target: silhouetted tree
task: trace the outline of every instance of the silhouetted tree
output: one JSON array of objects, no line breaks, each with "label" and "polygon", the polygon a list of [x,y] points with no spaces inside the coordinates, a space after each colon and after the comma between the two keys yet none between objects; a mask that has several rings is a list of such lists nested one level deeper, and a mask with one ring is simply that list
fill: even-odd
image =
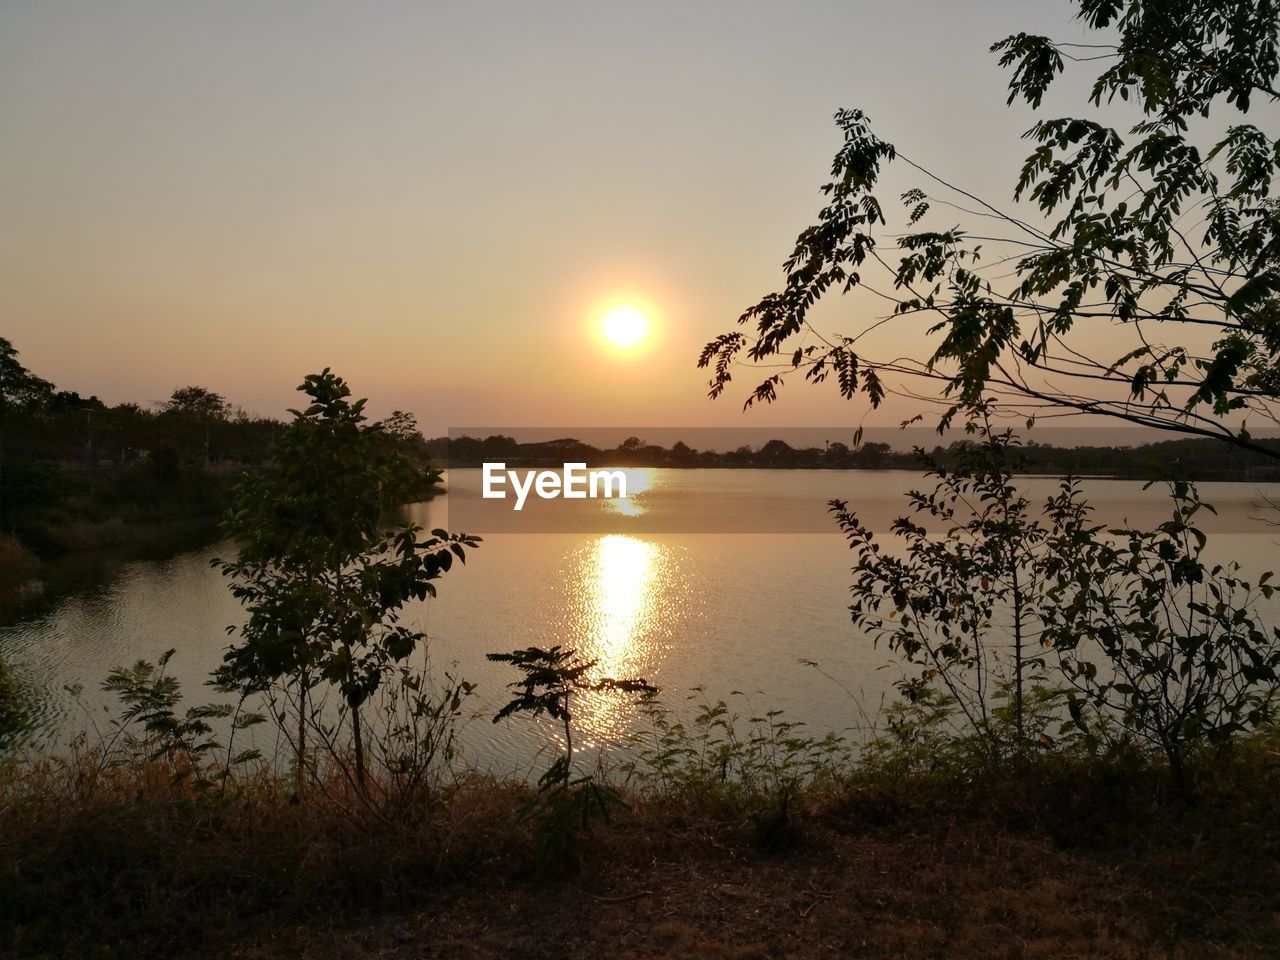
[{"label": "silhouetted tree", "polygon": [[[773,365],[780,356],[790,367],[759,382],[745,403],[771,402],[790,371],[816,382],[833,377],[846,398],[861,393],[878,406],[889,391],[918,392],[943,404],[941,423],[985,396],[998,397],[1004,410],[1030,416],[1047,409],[1087,412],[1191,435],[1212,437],[1280,460],[1280,451],[1255,442],[1243,420],[1250,414],[1276,423],[1280,365],[1280,206],[1273,197],[1280,147],[1273,134],[1243,119],[1258,104],[1276,103],[1280,6],[1254,0],[1079,0],[1079,20],[1098,35],[1096,44],[1064,43],[1019,32],[992,46],[1010,70],[1009,96],[1037,108],[1068,63],[1102,64],[1089,97],[1094,109],[1121,100],[1142,115],[1125,134],[1093,116],[1041,119],[1027,134],[1037,143],[1014,187],[1014,197],[1034,203],[1035,213],[1013,213],[950,183],[875,135],[861,110],[841,110],[835,117],[845,137],[823,190],[829,201],[785,262],[786,285],[749,308],[738,321],[753,331],[725,333],[705,346],[698,365],[712,368],[711,396],[724,392],[740,359]],[[866,328],[923,319],[934,340],[927,357],[877,360],[857,342],[859,331],[818,335],[810,325],[812,308],[831,292],[866,296],[867,304],[889,300],[889,311],[868,308]],[[901,221],[890,224],[878,194],[882,169],[897,160],[928,178],[927,187],[906,191]],[[982,225],[973,233],[949,220],[958,208]]]},{"label": "silhouetted tree", "polygon": [[670,459],[672,463],[680,465],[687,465],[693,463],[697,457],[697,452],[682,441],[676,441],[670,451]]},{"label": "silhouetted tree", "polygon": [[231,414],[231,404],[221,395],[200,386],[189,386],[174,390],[169,399],[161,407],[166,412],[184,414],[212,420],[226,420]]},{"label": "silhouetted tree", "polygon": [[52,384],[33,374],[17,359],[18,353],[9,340],[0,337],[0,522],[7,530],[11,525],[13,512],[18,503],[10,503],[16,491],[7,488],[15,486],[5,473],[6,435],[12,419],[32,417],[49,403],[53,390]]},{"label": "silhouetted tree", "polygon": [[756,455],[756,461],[762,464],[788,465],[794,461],[796,452],[789,444],[779,439],[773,439],[763,445]]},{"label": "silhouetted tree", "polygon": [[0,412],[32,411],[49,402],[53,394],[53,385],[32,373],[18,359],[18,352],[7,338],[0,337]]},{"label": "silhouetted tree", "polygon": [[[435,595],[434,583],[479,539],[437,530],[423,540],[416,525],[388,525],[383,510],[412,495],[424,480],[423,472],[388,444],[383,425],[366,421],[363,399],[352,402],[347,384],[327,369],[299,386],[311,401],[282,432],[269,470],[243,478],[224,528],[240,547],[236,561],[214,561],[233,582],[232,591],[249,612],[246,623],[239,629],[240,642],[228,649],[218,675],[220,682],[246,693],[286,683],[298,703],[295,751],[299,788],[304,777],[310,692],[320,682],[337,687],[350,720],[357,786],[365,788],[365,761],[360,707],[378,688],[387,670],[409,658],[425,635],[399,623],[399,612],[408,601]],[[439,479],[432,470],[425,480]]]},{"label": "silhouetted tree", "polygon": [[[897,684],[906,702],[927,702],[931,690],[944,690],[988,760],[997,761],[1008,751],[1020,756],[1029,746],[1029,691],[1043,682],[1044,661],[1039,632],[1047,587],[1042,568],[1047,526],[1036,517],[1030,503],[1011,483],[1021,446],[1011,431],[994,429],[986,406],[969,411],[966,429],[975,437],[953,446],[954,467],[947,467],[917,451],[925,476],[937,479],[932,492],[910,491],[911,514],[895,520],[890,531],[903,544],[903,551],[884,551],[876,536],[843,501],[831,501],[831,509],[855,556],[851,611],[855,623],[878,642],[882,637],[912,670]],[[939,536],[924,523],[941,524],[947,535]]]}]

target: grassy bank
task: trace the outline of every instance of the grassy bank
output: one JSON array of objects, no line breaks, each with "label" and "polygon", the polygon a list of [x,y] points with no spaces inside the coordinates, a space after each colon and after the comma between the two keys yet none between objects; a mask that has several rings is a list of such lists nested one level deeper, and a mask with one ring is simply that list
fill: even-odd
[{"label": "grassy bank", "polygon": [[56,593],[69,570],[85,566],[81,559],[104,556],[129,557],[172,553],[193,541],[213,536],[231,498],[231,489],[238,472],[189,468],[174,478],[160,478],[148,467],[102,469],[92,483],[82,472],[74,473],[44,464],[45,502],[21,512],[10,533],[0,535],[0,609],[17,606],[18,594],[34,581]]},{"label": "grassy bank", "polygon": [[130,546],[169,535],[177,527],[215,527],[230,503],[232,486],[243,470],[235,467],[214,469],[190,465],[173,469],[172,475],[160,473],[150,464],[140,466],[100,468],[92,480],[82,471],[61,470],[55,485],[60,497],[18,525],[19,537],[32,549],[47,557],[83,551]]},{"label": "grassy bank", "polygon": [[68,593],[108,580],[126,563],[136,560],[162,560],[186,550],[194,549],[214,541],[219,536],[218,516],[131,523],[115,517],[100,521],[79,521],[49,531],[65,548],[40,555],[13,539],[0,537],[0,623],[15,616],[32,614],[48,607]]},{"label": "grassy bank", "polygon": [[0,947],[14,956],[369,957],[812,957],[1271,957],[1280,949],[1280,738],[1255,735],[1188,796],[1173,793],[1159,767],[1058,757],[982,777],[858,766],[844,777],[799,789],[786,802],[786,830],[778,830],[776,797],[760,791],[723,790],[710,783],[675,793],[636,780],[614,779],[631,805],[590,833],[575,870],[547,870],[530,826],[515,816],[531,787],[470,776],[449,777],[407,806],[368,805],[340,775],[329,775],[299,799],[286,779],[241,772],[224,791],[195,791],[167,761],[110,766],[91,750],[64,759],[8,763],[0,781]]},{"label": "grassy bank", "polygon": [[0,534],[0,590],[14,588],[34,576],[39,569],[39,561],[35,554],[14,537]]}]

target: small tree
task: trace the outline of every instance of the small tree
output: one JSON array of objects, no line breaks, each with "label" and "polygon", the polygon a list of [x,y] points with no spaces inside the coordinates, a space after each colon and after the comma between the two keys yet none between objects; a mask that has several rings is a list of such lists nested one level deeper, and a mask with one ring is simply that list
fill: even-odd
[{"label": "small tree", "polygon": [[433,582],[449,570],[455,558],[465,561],[465,548],[477,546],[478,538],[436,530],[423,540],[416,525],[388,526],[384,513],[440,477],[437,471],[419,471],[385,441],[381,424],[366,422],[363,400],[351,401],[347,384],[327,369],[299,386],[312,402],[283,430],[269,470],[243,478],[224,528],[241,549],[235,561],[214,561],[233,582],[232,591],[250,613],[239,633],[242,641],[228,650],[217,679],[239,690],[262,691],[280,682],[291,688],[297,711],[295,751],[299,787],[303,782],[311,689],[323,682],[337,687],[351,724],[356,783],[363,792],[366,768],[360,708],[380,684],[389,669],[410,657],[424,636],[398,622],[404,604],[436,594]]},{"label": "small tree", "polygon": [[[104,765],[160,763],[169,769],[174,783],[188,783],[200,794],[215,787],[215,775],[224,790],[231,767],[261,758],[256,748],[233,753],[235,733],[260,723],[262,716],[227,704],[209,704],[188,708],[183,715],[179,711],[182,700],[181,682],[166,671],[175,649],[165,651],[156,662],[138,660],[134,665],[113,667],[101,688],[116,697],[123,710],[112,722],[115,731],[103,747],[101,761]],[[222,763],[215,763],[215,756],[225,749],[214,739],[212,721],[226,721],[231,732]]]},{"label": "small tree", "polygon": [[609,820],[611,806],[623,804],[616,792],[588,775],[573,777],[573,698],[579,694],[607,691],[646,695],[656,694],[657,689],[641,679],[588,678],[597,661],[585,661],[570,649],[556,645],[546,649],[535,647],[488,655],[488,660],[512,664],[525,675],[509,685],[516,693],[494,718],[495,723],[521,711],[538,716],[545,713],[562,724],[564,735],[563,751],[539,780],[541,796],[522,810],[522,817],[537,816],[542,839],[544,859],[559,867],[569,866],[576,860],[580,832],[588,827],[591,819]]},{"label": "small tree", "polygon": [[1212,511],[1189,482],[1170,482],[1172,517],[1152,531],[1107,528],[1096,523],[1076,481],[1068,479],[1034,516],[1029,502],[1012,484],[1017,442],[1010,432],[994,432],[981,406],[967,425],[981,440],[951,447],[948,468],[921,454],[937,483],[932,493],[909,493],[914,517],[899,518],[891,530],[905,546],[891,554],[841,501],[831,507],[856,556],[852,611],[855,622],[888,645],[916,670],[898,684],[906,702],[903,713],[937,743],[939,730],[957,720],[991,761],[1039,742],[1052,743],[1045,729],[1052,720],[1096,747],[1100,732],[1118,730],[1121,739],[1164,754],[1175,782],[1186,788],[1188,754],[1205,743],[1222,751],[1237,734],[1273,720],[1280,684],[1280,628],[1269,627],[1259,608],[1275,595],[1270,573],[1248,581],[1235,563],[1212,565],[1203,556],[1208,537],[1195,525],[1203,511]]},{"label": "small tree", "polygon": [[932,493],[913,491],[908,495],[914,515],[896,519],[891,532],[906,544],[901,556],[888,552],[843,501],[832,501],[831,508],[855,555],[851,610],[855,624],[883,640],[917,670],[899,683],[900,690],[909,702],[926,702],[937,687],[943,689],[989,759],[997,760],[1010,744],[1020,754],[1032,739],[1031,705],[1043,706],[1042,682],[1044,662],[1039,635],[1045,584],[1039,572],[1047,530],[1029,511],[1029,502],[1012,485],[1018,443],[1012,432],[993,430],[985,405],[973,410],[967,429],[979,439],[952,446],[953,465],[947,469],[921,450],[916,454],[937,483]]}]

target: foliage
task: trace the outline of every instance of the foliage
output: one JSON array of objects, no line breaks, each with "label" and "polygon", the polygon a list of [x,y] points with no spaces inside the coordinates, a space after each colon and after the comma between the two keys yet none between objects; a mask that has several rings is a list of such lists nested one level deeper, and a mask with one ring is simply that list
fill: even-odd
[{"label": "foliage", "polygon": [[920,454],[936,484],[931,493],[910,492],[911,516],[898,518],[891,530],[898,543],[889,549],[839,500],[831,508],[855,555],[852,612],[854,623],[901,656],[910,671],[897,685],[905,701],[890,712],[888,730],[873,743],[873,755],[898,757],[908,764],[999,765],[1011,756],[1024,760],[1031,748],[1062,749],[1062,736],[1090,751],[1118,749],[1129,743],[1160,751],[1183,787],[1187,753],[1206,744],[1224,749],[1237,735],[1271,723],[1280,677],[1280,629],[1268,627],[1261,606],[1275,596],[1268,573],[1252,584],[1234,563],[1212,565],[1202,556],[1208,538],[1195,525],[1199,513],[1212,510],[1188,481],[1169,482],[1172,517],[1153,531],[1111,529],[1094,523],[1078,482],[1068,478],[1037,512],[1011,482],[1018,443],[1012,432],[993,429],[986,405],[977,406],[967,424],[979,441],[955,448],[948,468]]},{"label": "foliage", "polygon": [[[114,695],[121,705],[121,712],[111,720],[114,732],[102,751],[102,763],[110,766],[158,764],[170,771],[173,782],[190,784],[199,794],[224,785],[231,767],[262,758],[255,748],[232,753],[233,741],[224,749],[215,736],[213,722],[224,721],[233,736],[264,721],[260,714],[244,711],[227,704],[199,705],[179,713],[182,698],[181,683],[166,671],[175,649],[168,649],[154,663],[141,659],[131,666],[112,668],[102,686],[104,691]],[[219,763],[219,752],[223,752],[223,762]]]},{"label": "foliage", "polygon": [[52,385],[31,372],[17,359],[18,352],[9,340],[0,337],[0,417],[12,412],[36,408],[49,400],[53,393]]},{"label": "foliage", "polygon": [[[1036,769],[1063,760],[1086,762],[1120,755],[1121,740],[1106,739],[1106,750],[1099,749],[1104,737],[1114,736],[1113,724],[1091,730],[1089,737],[1075,735],[1075,729],[1061,730],[1066,713],[1064,690],[1047,684],[1037,684],[1024,691],[1024,721],[1028,743],[1041,749],[1020,754],[1012,753],[1018,742],[1012,691],[1006,683],[993,694],[987,730],[976,734],[957,708],[957,700],[941,686],[921,686],[912,695],[889,704],[871,736],[862,747],[854,776],[862,782],[880,784],[928,781],[970,783],[982,776],[989,780],[1021,776],[1036,777]],[[1004,749],[993,754],[993,743]]]},{"label": "foliage", "polygon": [[163,405],[164,412],[175,415],[183,415],[206,420],[227,420],[231,411],[231,405],[223,396],[205,388],[197,386],[189,386],[174,390],[169,399]]},{"label": "foliage", "polygon": [[293,689],[297,727],[292,737],[300,784],[306,760],[306,731],[311,712],[310,693],[317,684],[330,684],[338,689],[350,724],[357,784],[365,783],[364,737],[361,728],[361,706],[377,691],[385,676],[416,651],[425,634],[399,622],[405,603],[435,595],[435,582],[479,539],[437,530],[423,540],[413,524],[387,528],[384,513],[438,479],[438,473],[419,470],[386,441],[381,425],[365,421],[363,400],[351,401],[348,385],[327,369],[299,386],[311,401],[280,434],[270,471],[244,476],[224,528],[240,548],[235,561],[214,561],[233,582],[232,592],[249,611],[240,633],[241,642],[228,650],[218,676],[222,683],[243,691],[261,691],[281,681]]},{"label": "foliage", "polygon": [[380,713],[377,731],[371,738],[371,751],[384,804],[400,814],[422,814],[428,805],[426,801],[440,797],[440,774],[451,767],[458,756],[457,734],[464,717],[464,705],[474,693],[475,685],[447,674],[438,689],[433,689],[428,674],[401,664],[392,680],[380,688]]},{"label": "foliage", "polygon": [[6,751],[29,726],[29,707],[23,691],[8,664],[0,657],[0,756]]},{"label": "foliage", "polygon": [[60,507],[70,492],[72,484],[67,475],[51,465],[10,456],[5,461],[0,479],[0,530],[11,533],[21,542],[37,549],[47,547],[54,538],[48,528],[61,517]]},{"label": "foliage", "polygon": [[640,707],[646,723],[629,737],[630,757],[621,767],[642,794],[674,804],[706,805],[745,815],[765,848],[784,846],[795,838],[794,811],[799,798],[807,791],[841,784],[854,765],[853,752],[842,736],[832,733],[817,738],[804,732],[804,722],[788,719],[782,710],[756,711],[741,693],[735,690],[730,696],[746,701],[746,717],[723,700],[710,702],[699,699],[705,690],[696,687],[686,699],[697,709],[688,727],[654,695],[645,696]]},{"label": "foliage", "polygon": [[[632,449],[596,447],[573,438],[524,442],[502,437],[478,438],[458,437],[447,440],[447,459],[453,467],[480,466],[485,462],[499,460],[513,466],[577,460],[591,467],[611,466],[834,469],[914,469],[919,465],[912,450],[896,450],[887,442],[862,440],[858,431],[853,431],[850,445],[836,440],[825,446],[793,447],[780,439],[770,440],[757,449],[745,444],[734,450],[694,449],[678,440],[669,448],[651,444]],[[1063,475],[1103,474],[1116,477],[1152,478],[1152,463],[1177,463],[1190,479],[1238,479],[1263,480],[1280,478],[1280,464],[1277,459],[1202,438],[1182,438],[1127,446],[1098,445],[1058,446],[1029,439],[1014,467],[1019,473]],[[931,456],[944,466],[951,462],[951,447],[938,444],[931,451]],[[1280,452],[1280,439],[1256,438],[1257,443]]]},{"label": "foliage", "polygon": [[705,691],[696,687],[686,700],[697,708],[688,728],[654,695],[642,700],[642,713],[649,726],[631,735],[634,757],[627,765],[627,771],[654,787],[660,796],[686,796],[709,791],[731,798],[738,795],[781,796],[817,782],[834,780],[846,759],[844,741],[833,733],[818,739],[803,733],[804,722],[789,720],[781,710],[756,711],[742,693],[735,691],[730,696],[746,701],[746,717],[723,700],[705,701],[698,699]]},{"label": "foliage", "polygon": [[22,366],[11,343],[0,337],[0,532],[12,533],[28,547],[40,553],[53,554],[76,548],[81,542],[117,538],[138,525],[181,521],[213,524],[226,505],[229,486],[218,466],[228,461],[249,464],[261,460],[280,423],[232,412],[221,396],[199,387],[181,388],[155,411],[128,402],[109,407],[96,397],[58,389]]},{"label": "foliage", "polygon": [[512,664],[524,676],[508,686],[516,693],[492,720],[496,723],[516,713],[529,713],[536,717],[544,713],[561,723],[564,735],[563,750],[539,779],[539,796],[520,810],[521,819],[534,819],[538,831],[544,863],[560,870],[576,865],[581,849],[581,839],[593,821],[609,822],[612,808],[624,805],[619,793],[590,775],[574,776],[573,701],[576,696],[607,691],[647,695],[655,694],[657,689],[643,680],[589,677],[597,661],[585,661],[572,650],[558,645],[547,648],[530,647],[506,653],[488,653],[488,660]]},{"label": "foliage", "polygon": [[1242,575],[1238,562],[1210,563],[1205,556],[1207,537],[1197,526],[1202,512],[1213,512],[1192,484],[1170,482],[1171,517],[1154,530],[1107,529],[1091,521],[1090,512],[1069,482],[1048,506],[1053,526],[1048,538],[1050,589],[1042,615],[1045,640],[1061,655],[1064,675],[1075,688],[1071,716],[1086,734],[1095,716],[1116,716],[1128,733],[1163,752],[1176,778],[1185,779],[1188,752],[1204,742],[1221,751],[1240,733],[1271,723],[1280,684],[1280,627],[1269,627],[1259,606],[1275,595],[1269,571],[1253,582]]},{"label": "foliage", "polygon": [[[790,953],[803,955],[856,929],[866,957],[938,956],[940,943],[958,942],[948,957],[988,957],[1013,939],[1036,940],[1042,958],[1165,953],[1257,958],[1273,944],[1280,792],[1275,730],[1244,739],[1197,805],[1166,801],[1150,768],[1052,754],[1014,776],[985,780],[940,771],[899,775],[854,769],[843,792],[808,789],[797,802],[818,813],[807,826],[808,849],[783,862],[769,862],[750,849],[736,819],[711,812],[698,798],[634,793],[626,820],[600,832],[600,868],[580,887],[513,877],[527,863],[522,838],[504,827],[520,787],[475,776],[465,781],[427,816],[353,822],[345,806],[318,792],[314,803],[295,804],[289,782],[254,764],[232,774],[233,803],[174,803],[189,792],[130,764],[93,776],[91,755],[35,758],[0,766],[0,954],[25,957],[127,958],[161,956],[221,957],[260,950],[267,937],[275,954],[323,957],[365,949],[373,937],[388,951],[468,954],[480,925],[491,943],[531,943],[539,956],[562,952],[566,933],[590,898],[626,901],[593,909],[606,920],[580,927],[588,941],[577,952],[622,955],[697,956],[699,949],[758,956],[762,916]],[[670,911],[688,938],[676,941],[649,917]],[[903,930],[928,925],[904,948]],[[495,889],[505,903],[519,906],[494,912]],[[728,926],[742,933],[733,944],[723,944]],[[1098,908],[1084,917],[1076,912],[1084,901]],[[858,906],[856,916],[836,909],[844,902]],[[338,801],[345,780],[331,784]]]},{"label": "foliage", "polygon": [[[156,536],[161,525],[203,526],[212,529],[232,502],[232,479],[243,469],[263,465],[284,425],[277,420],[247,414],[218,393],[201,386],[179,387],[168,399],[153,406],[127,402],[109,406],[96,397],[58,389],[23,366],[12,344],[0,337],[0,532],[15,535],[26,547],[46,555]],[[404,496],[415,501],[431,495],[428,448],[411,414],[396,411],[384,422],[383,439],[388,455],[400,455],[418,469],[421,480]]]},{"label": "foliage", "polygon": [[907,494],[913,516],[899,517],[890,529],[902,545],[901,555],[885,548],[843,501],[833,501],[830,507],[855,556],[851,611],[854,622],[878,643],[882,639],[914,670],[897,685],[908,702],[920,702],[932,688],[941,686],[953,711],[993,763],[1011,753],[1020,755],[1034,742],[1044,742],[1045,712],[1029,710],[1029,692],[1047,684],[1040,629],[1047,598],[1042,568],[1047,530],[1012,483],[1019,445],[1011,431],[994,429],[985,404],[972,410],[966,429],[979,439],[953,448],[953,465],[945,468],[920,451],[920,462],[938,483],[928,494],[914,490]]},{"label": "foliage", "polygon": [[[943,400],[942,424],[984,397],[999,396],[1006,410],[1030,416],[1044,410],[1085,412],[1218,440],[1280,460],[1280,451],[1255,441],[1244,422],[1247,415],[1276,421],[1280,341],[1280,207],[1272,196],[1280,149],[1272,134],[1242,119],[1256,103],[1274,104],[1280,7],[1251,0],[1168,2],[1152,0],[1079,0],[1079,20],[1098,35],[1098,43],[1062,43],[1020,32],[993,45],[1011,74],[1009,102],[1020,98],[1036,111],[1068,62],[1104,64],[1089,98],[1098,115],[1039,120],[1027,135],[1037,143],[1013,190],[1036,210],[1010,212],[946,181],[877,136],[862,110],[841,110],[835,117],[844,135],[816,224],[801,233],[785,266],[785,285],[745,311],[738,321],[754,330],[725,333],[705,346],[698,365],[712,369],[711,396],[724,392],[740,359],[785,368],[760,382],[745,402],[772,402],[790,371],[813,383],[833,379],[844,397],[864,394],[874,407],[891,391]],[[887,324],[900,335],[915,320],[935,339],[928,359],[876,359],[865,337]],[[819,332],[813,311],[831,293],[854,295],[866,303],[864,328],[839,335]],[[929,191],[916,187],[902,194],[903,214],[892,225],[877,192],[885,167],[898,160],[930,179]],[[1103,107],[1138,112],[1126,135],[1106,124]],[[974,222],[968,229],[950,219],[957,211]]]},{"label": "foliage", "polygon": [[11,442],[12,422],[37,410],[52,396],[52,385],[34,374],[17,360],[18,353],[9,340],[0,337],[0,531],[11,531],[34,499],[37,510],[41,505],[40,486],[22,482],[24,478],[15,483],[14,465],[6,461],[6,446]]},{"label": "foliage", "polygon": [[90,454],[103,471],[146,461],[156,449],[169,448],[183,463],[257,463],[265,458],[281,424],[276,421],[252,416],[236,409],[221,395],[197,385],[175,389],[170,398],[151,409],[132,402],[108,406],[95,396],[84,397],[73,391],[57,389],[22,366],[12,345],[0,337],[0,422],[5,426],[11,454],[26,461],[87,466]]},{"label": "foliage", "polygon": [[[862,394],[876,407],[892,392],[941,403],[940,431],[971,409],[999,401],[1001,415],[1090,413],[1221,442],[1276,463],[1280,449],[1251,435],[1247,417],[1280,422],[1280,206],[1271,195],[1280,162],[1280,141],[1247,119],[1251,107],[1280,101],[1280,6],[1245,1],[1166,3],[1149,0],[1079,0],[1079,19],[1100,41],[1079,45],[1019,32],[992,46],[1010,75],[1009,96],[1038,111],[1068,63],[1103,63],[1090,92],[1091,115],[1038,120],[1027,135],[1036,145],[1012,190],[1034,210],[1009,212],[949,182],[878,137],[859,109],[836,113],[844,138],[823,191],[828,201],[784,263],[785,285],[742,313],[738,330],[707,343],[699,358],[714,398],[726,390],[740,361],[775,367],[745,402],[773,402],[789,373],[815,383],[832,379],[846,399]],[[1162,751],[1180,779],[1188,751],[1232,738],[1269,720],[1276,679],[1275,641],[1253,608],[1272,594],[1269,582],[1249,583],[1234,566],[1209,566],[1193,518],[1203,507],[1192,487],[1174,484],[1174,519],[1152,532],[1091,527],[1079,487],[1069,480],[1037,519],[1009,483],[1011,468],[967,464],[961,459],[942,470],[931,464],[940,484],[932,495],[913,494],[913,511],[951,533],[942,540],[908,517],[894,527],[907,544],[904,558],[889,555],[842,502],[832,506],[857,556],[854,619],[891,644],[917,671],[902,687],[929,721],[910,725],[927,733],[957,717],[980,742],[997,745],[994,698],[1008,698],[1018,754],[1053,715],[1058,685],[1076,688],[1068,703],[1077,733],[1087,744],[1112,727]],[[865,311],[864,327],[839,336],[818,330],[816,307],[831,293],[890,305]],[[931,181],[901,194],[903,213],[893,225],[878,195],[883,171],[899,161]],[[932,341],[928,357],[877,360],[871,345],[878,335],[897,342],[918,321]],[[1047,710],[1030,723],[1024,680],[1043,678],[1045,646],[1056,653],[1060,675],[1036,694]],[[1012,670],[1000,670],[995,647],[1011,639]],[[1131,111],[1127,134],[1107,121]],[[981,226],[955,224],[955,211]]]}]

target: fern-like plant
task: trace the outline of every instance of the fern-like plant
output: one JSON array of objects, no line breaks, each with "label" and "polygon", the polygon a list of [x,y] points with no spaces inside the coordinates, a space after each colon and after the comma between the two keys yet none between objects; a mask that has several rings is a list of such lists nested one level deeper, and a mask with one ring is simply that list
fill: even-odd
[{"label": "fern-like plant", "polygon": [[576,866],[581,852],[582,838],[593,821],[609,822],[612,809],[626,805],[617,791],[590,775],[574,776],[573,701],[578,694],[612,691],[649,696],[658,691],[643,679],[592,678],[588,676],[598,661],[582,659],[574,650],[556,645],[549,648],[531,647],[506,653],[488,654],[488,660],[513,664],[524,676],[508,685],[516,694],[494,717],[495,724],[517,713],[546,714],[561,723],[564,733],[563,750],[539,779],[539,794],[518,813],[521,819],[535,819],[541,844],[543,863],[560,870]]}]

